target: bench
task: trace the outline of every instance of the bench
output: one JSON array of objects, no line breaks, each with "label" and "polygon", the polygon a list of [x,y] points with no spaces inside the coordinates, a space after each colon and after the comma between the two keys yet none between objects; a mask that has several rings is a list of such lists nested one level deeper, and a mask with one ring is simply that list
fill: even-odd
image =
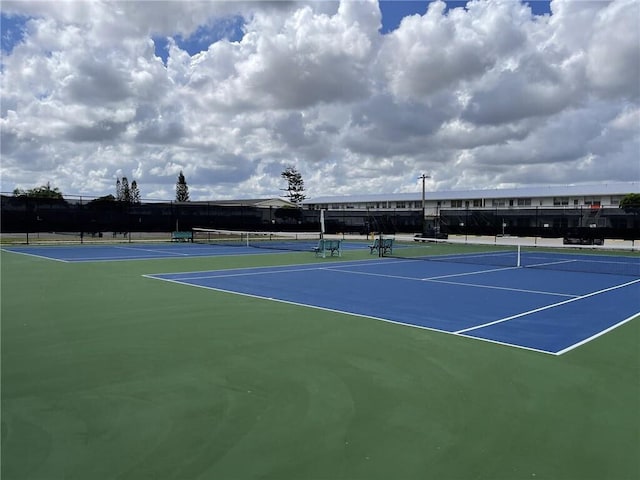
[{"label": "bench", "polygon": [[386,254],[393,254],[393,248],[394,238],[382,238],[382,244],[380,243],[380,239],[376,238],[373,244],[369,245],[370,250],[370,254],[377,252],[383,256]]},{"label": "bench", "polygon": [[320,239],[317,246],[313,247],[313,251],[314,251],[317,257],[321,255],[324,259],[328,251],[331,257],[335,253],[339,256],[341,256],[341,250],[342,240],[326,239]]},{"label": "bench", "polygon": [[180,231],[176,231],[171,233],[171,241],[180,242],[193,242],[192,232]]}]

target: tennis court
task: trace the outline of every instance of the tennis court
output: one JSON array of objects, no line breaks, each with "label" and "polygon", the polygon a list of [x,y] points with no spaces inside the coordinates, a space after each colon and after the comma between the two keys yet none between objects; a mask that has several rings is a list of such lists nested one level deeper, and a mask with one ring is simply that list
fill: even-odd
[{"label": "tennis court", "polygon": [[[631,255],[612,256],[589,253],[539,250],[523,251],[518,246],[470,245],[447,241],[435,246],[418,243],[399,244],[391,258],[302,265],[215,271],[202,271],[148,276],[157,279],[355,315],[553,354],[562,354],[628,321],[640,312],[640,257]],[[257,249],[244,238],[229,239],[228,234],[225,239],[204,243],[180,243],[11,247],[8,251],[65,262],[86,262],[224,256],[242,256],[295,250],[311,252],[317,238],[261,240]],[[360,252],[369,251],[367,244],[360,242],[344,242],[344,251]],[[456,250],[431,254],[440,247]]]},{"label": "tennis court", "polygon": [[591,274],[508,267],[490,267],[441,261],[435,262],[401,259],[384,259],[375,261],[323,264],[319,266],[306,265],[154,275],[150,278],[297,304],[455,334],[553,354],[561,354],[629,320],[640,312],[640,279],[627,276]]},{"label": "tennis court", "polygon": [[[293,251],[301,251],[312,252],[313,247],[317,245],[317,241],[307,241],[290,244],[282,242],[272,242],[273,244],[257,248],[253,246],[233,245],[221,245],[181,243],[137,243],[110,245],[27,246],[17,246],[3,248],[7,251],[64,262],[92,262],[107,261],[140,260],[219,256],[230,256],[263,255],[267,253],[289,253]],[[364,250],[367,246],[363,243],[351,242],[346,242],[342,244],[344,250]]]},{"label": "tennis court", "polygon": [[[537,248],[534,258],[510,249],[481,250],[474,246],[453,256],[445,245],[396,244],[391,258],[372,255],[367,242],[346,242],[342,257],[319,258],[311,251],[279,251],[248,247],[165,242],[142,244],[8,247],[2,249],[2,478],[104,478],[363,479],[566,479],[637,478],[640,468],[636,453],[640,430],[637,412],[639,360],[637,346],[640,290],[637,252],[611,255],[598,251],[567,256]],[[422,259],[425,249],[439,255]]]}]

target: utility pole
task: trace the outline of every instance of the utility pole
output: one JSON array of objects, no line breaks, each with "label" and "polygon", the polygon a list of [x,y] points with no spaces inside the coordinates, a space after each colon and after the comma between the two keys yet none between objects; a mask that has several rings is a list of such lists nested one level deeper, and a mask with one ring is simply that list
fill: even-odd
[{"label": "utility pole", "polygon": [[421,234],[424,235],[426,230],[426,215],[425,184],[425,180],[431,178],[431,176],[423,173],[420,177],[417,177],[422,180],[422,230]]}]

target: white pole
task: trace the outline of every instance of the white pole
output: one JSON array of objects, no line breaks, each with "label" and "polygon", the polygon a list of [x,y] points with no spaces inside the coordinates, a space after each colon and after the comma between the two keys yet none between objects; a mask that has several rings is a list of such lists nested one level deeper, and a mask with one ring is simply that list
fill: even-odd
[{"label": "white pole", "polygon": [[420,177],[417,177],[422,180],[422,223],[421,221],[422,226],[422,230],[421,235],[424,235],[425,231],[426,223],[426,204],[425,191],[426,193],[425,181],[426,179],[431,178],[431,176],[423,173]]}]

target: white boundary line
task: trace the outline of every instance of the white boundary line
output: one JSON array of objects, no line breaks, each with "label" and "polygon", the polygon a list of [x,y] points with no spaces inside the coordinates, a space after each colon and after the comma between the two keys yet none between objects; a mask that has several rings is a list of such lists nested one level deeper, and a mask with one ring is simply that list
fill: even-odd
[{"label": "white boundary line", "polygon": [[[316,266],[308,268],[285,268],[274,270],[255,272],[225,273],[218,274],[218,272],[226,272],[216,270],[209,272],[201,272],[205,275],[182,277],[177,281],[189,281],[202,280],[210,278],[219,278],[245,276],[266,275],[285,273],[320,270],[357,275],[361,275],[413,281],[440,283],[449,285],[507,291],[543,295],[567,297],[574,298],[579,296],[577,295],[560,293],[525,289],[468,283],[439,280],[440,278],[457,277],[466,275],[460,274],[441,276],[430,278],[421,278],[415,277],[352,271],[334,267],[326,266]],[[477,273],[486,273],[494,271],[507,270],[509,269],[496,269],[494,270],[487,270],[480,272],[470,272],[469,275],[473,275]],[[348,265],[337,264],[340,266],[350,266]],[[213,273],[217,273],[208,275],[205,273]],[[263,268],[271,268],[269,267],[260,267]]]},{"label": "white boundary line", "polygon": [[304,267],[302,268],[312,267],[319,269],[323,269],[333,265],[344,267],[365,265],[370,262],[373,265],[377,265],[384,261],[379,259],[379,257],[374,257],[376,258],[358,260],[344,261],[337,261],[313,263],[304,263],[280,265],[272,265],[240,267],[232,267],[224,269],[194,271],[172,272],[167,272],[148,274],[142,276],[171,275],[176,275],[196,273],[204,273],[232,271],[253,270],[281,268]]},{"label": "white boundary line", "polygon": [[632,320],[637,317],[640,317],[640,311],[627,318],[611,326],[606,329],[599,332],[583,340],[556,353],[556,355],[561,355],[581,346],[607,333]]},{"label": "white boundary line", "polygon": [[436,280],[446,278],[450,278],[462,276],[467,276],[479,274],[489,273],[501,271],[511,270],[521,268],[513,266],[514,267],[507,267],[495,268],[477,271],[443,275],[432,277],[426,277],[422,279],[423,281]]},{"label": "white boundary line", "polygon": [[[210,271],[200,272],[172,272],[141,275],[145,278],[221,292],[293,305],[381,321],[389,323],[471,339],[550,355],[559,356],[591,341],[640,316],[640,312],[629,317],[586,339],[556,352],[485,338],[466,335],[467,332],[535,313],[603,293],[639,283],[640,279],[635,280],[580,296],[574,296],[567,300],[480,325],[456,331],[450,331],[387,319],[370,315],[362,314],[275,298],[241,292],[191,283],[190,280],[221,277],[219,276],[187,277],[178,280],[162,278],[162,275],[175,275],[191,273],[206,273]],[[338,269],[327,268],[327,263],[309,268],[292,269],[288,271],[327,270],[342,271]],[[242,270],[269,269],[296,266],[290,265],[288,266],[275,266],[245,267],[228,270]],[[369,260],[353,261],[352,266],[358,266],[365,262],[369,262],[376,259]],[[333,262],[328,265],[349,266],[349,263]],[[547,292],[528,291],[532,293],[540,293],[550,295],[564,295]],[[351,272],[347,270],[345,273],[352,273],[370,275],[380,275],[363,272]],[[440,282],[455,285],[465,285],[455,282]],[[488,288],[498,288],[508,290],[515,290],[501,287],[484,287]],[[310,264],[297,264],[301,267],[308,267]],[[408,278],[412,280],[417,279],[408,277],[396,277],[401,279]],[[278,272],[255,272],[254,274]],[[477,288],[479,285],[470,284]],[[251,276],[251,272],[245,272]]]},{"label": "white boundary line", "polygon": [[577,295],[535,290],[513,288],[509,287],[505,287],[467,283],[446,281],[442,280],[428,279],[423,280],[434,283],[439,283],[451,285],[456,285],[476,288],[480,288],[509,291],[514,292],[537,294],[540,295],[557,296],[574,298],[578,297]]},{"label": "white boundary line", "polygon": [[[292,253],[287,251],[260,251],[260,249],[254,249],[257,253],[250,253],[246,252],[242,253],[216,254],[203,253],[201,254],[175,254],[176,256],[156,256],[158,257],[146,256],[124,257],[112,256],[107,258],[85,257],[74,258],[67,260],[44,255],[37,255],[32,253],[10,250],[6,248],[0,248],[0,250],[10,253],[31,256],[37,258],[65,263],[98,263],[109,262],[132,261],[171,260],[186,258],[210,258],[231,257],[251,255],[278,254]],[[29,246],[24,248],[76,248],[99,247],[118,248],[125,249],[128,248],[116,245],[47,245],[45,246]],[[163,253],[162,251],[154,250],[147,250],[149,251]],[[132,250],[146,250],[129,247]],[[184,256],[177,256],[178,255],[186,255]]]},{"label": "white boundary line", "polygon": [[[328,269],[325,267],[313,267],[311,268],[298,268],[267,271],[254,272],[226,273],[205,275],[208,273],[218,272],[216,269],[210,272],[200,272],[206,274],[204,275],[189,277],[181,277],[175,281],[190,281],[207,279],[212,278],[225,278],[245,276],[270,275],[271,274],[288,273],[321,270],[326,270],[330,271],[333,269]],[[151,277],[155,278],[155,274],[150,274]],[[232,272],[236,269],[229,269],[230,272]],[[219,272],[225,272],[225,270],[220,270]],[[164,274],[168,276],[172,274]],[[199,273],[198,271],[193,273]]]},{"label": "white boundary line", "polygon": [[183,256],[193,256],[187,253],[173,252],[163,249],[138,248],[134,247],[122,246],[113,246],[117,249],[129,250],[139,252],[145,252],[165,254],[169,255],[168,259],[174,256],[180,257]]},{"label": "white boundary line", "polygon": [[72,263],[70,261],[47,256],[24,252],[11,250],[4,248],[1,249],[4,252],[20,255],[42,259],[59,262],[64,263]]},{"label": "white boundary line", "polygon": [[[68,261],[68,263],[82,263],[105,262],[137,261],[174,260],[178,259],[199,258],[199,259],[206,258],[236,257],[238,256],[255,255],[251,253],[245,253],[243,254],[222,254],[214,255],[208,254],[181,256],[170,256],[144,257],[140,256],[136,257],[113,257],[100,259],[90,258],[81,258]],[[258,255],[263,253],[257,253]]]},{"label": "white boundary line", "polygon": [[[48,256],[32,254],[32,253],[9,250],[10,247],[2,247],[0,250],[12,253],[25,255],[65,263],[88,263],[93,262],[128,261],[171,260],[181,258],[202,258],[241,257],[251,255],[273,255],[297,253],[306,253],[306,251],[299,251],[255,248],[251,247],[240,247],[246,249],[241,253],[233,253],[211,254],[208,250],[198,254],[189,253],[187,254],[182,254],[171,252],[174,256],[169,256],[147,257],[143,256],[131,257],[119,257],[113,256],[108,258],[82,257],[66,260]],[[68,244],[66,245],[28,245],[22,248],[76,248],[99,247],[115,248],[163,253],[165,250],[155,250],[125,246],[121,244]],[[199,245],[205,248],[209,249],[213,248],[217,250],[225,247],[200,244],[192,244],[192,246]],[[378,256],[374,258],[360,260],[352,262],[361,262],[382,261]],[[239,247],[229,247],[227,251],[232,252]],[[138,245],[143,245],[146,243],[141,243]],[[311,249],[308,253],[313,253]],[[338,264],[341,262],[333,262]]]},{"label": "white boundary line", "polygon": [[141,276],[154,280],[158,280],[181,285],[243,296],[253,298],[272,301],[297,306],[309,308],[336,313],[380,321],[397,325],[435,332],[459,337],[474,341],[482,341],[539,353],[542,353],[555,356],[557,353],[540,349],[488,339],[458,334],[458,333],[425,326],[402,322],[374,316],[313,305],[275,298],[212,287],[158,277],[154,276],[156,274],[147,274]]},{"label": "white boundary line", "polygon": [[577,295],[552,292],[513,288],[469,283],[440,280],[442,278],[459,277],[469,275],[474,275],[478,273],[489,273],[495,271],[507,270],[516,268],[518,267],[511,267],[492,270],[486,270],[479,272],[473,272],[457,274],[423,278],[410,277],[404,276],[383,274],[379,274],[368,272],[357,272],[335,268],[324,268],[325,270],[345,273],[350,274],[374,276],[397,279],[414,281],[438,283],[475,288],[480,288],[498,290],[545,295],[567,297],[577,297]]},{"label": "white boundary line", "polygon": [[640,282],[640,278],[629,282],[611,287],[573,298],[560,302],[524,312],[514,315],[476,326],[454,332],[460,334],[479,329],[525,316],[535,313],[553,308],[597,295],[610,291],[621,288]]}]

